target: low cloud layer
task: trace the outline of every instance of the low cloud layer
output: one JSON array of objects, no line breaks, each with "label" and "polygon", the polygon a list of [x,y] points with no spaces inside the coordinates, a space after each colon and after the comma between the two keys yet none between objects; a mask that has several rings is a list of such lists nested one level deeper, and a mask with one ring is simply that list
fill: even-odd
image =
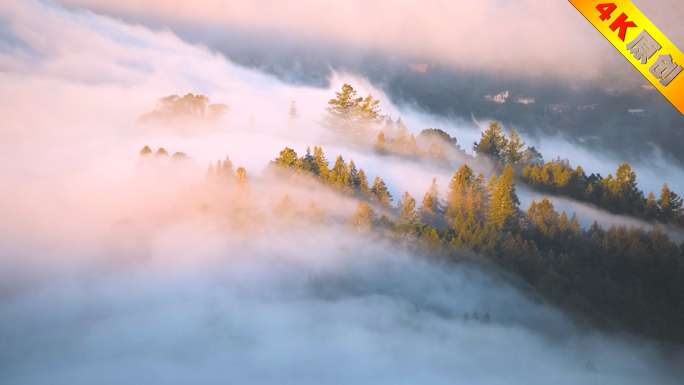
[{"label": "low cloud layer", "polygon": [[[170,27],[178,33],[216,49],[232,45],[245,46],[245,39],[273,52],[319,55],[323,51],[331,59],[340,48],[343,56],[357,52],[376,52],[451,66],[464,66],[471,70],[490,69],[502,66],[513,72],[537,72],[549,74],[575,74],[588,73],[607,63],[622,69],[620,57],[569,2],[552,2],[540,0],[509,1],[491,0],[478,2],[452,1],[413,1],[337,2],[303,1],[295,2],[239,1],[228,2],[210,1],[190,3],[170,1],[100,3],[87,0],[60,0],[62,4],[88,9],[157,27]],[[682,11],[682,4],[675,0],[663,0],[655,2],[635,1],[636,5],[675,43],[684,43],[684,32],[675,16]],[[307,50],[314,45],[318,53]],[[270,45],[269,40],[279,42]]]},{"label": "low cloud layer", "polygon": [[[352,233],[345,223],[356,201],[299,180],[279,182],[270,177],[266,166],[287,145],[302,155],[307,145],[322,144],[330,161],[340,152],[373,175],[382,174],[395,197],[405,190],[419,198],[436,176],[443,193],[453,172],[323,140],[317,123],[327,101],[344,82],[353,83],[362,96],[371,93],[382,101],[382,112],[402,117],[412,130],[438,126],[456,135],[465,148],[479,136],[479,132],[389,104],[386,96],[361,77],[336,72],[328,89],[289,86],[263,73],[240,68],[213,51],[186,43],[170,32],[156,32],[109,18],[48,3],[15,1],[0,4],[0,17],[7,21],[0,31],[0,121],[0,212],[0,382],[14,383],[86,384],[91,383],[350,383],[599,383],[604,384],[677,383],[682,357],[676,351],[665,358],[653,343],[622,335],[609,336],[579,326],[537,296],[532,288],[503,273],[459,265],[448,267],[415,258],[389,244]],[[234,226],[227,197],[213,192],[205,180],[206,166],[229,155],[236,167],[246,167],[262,223],[248,232]],[[159,97],[192,92],[208,96],[212,102],[228,104],[230,111],[220,120],[178,130],[135,124],[138,117],[153,110]],[[292,226],[277,221],[272,211],[286,193],[301,210],[314,200],[329,216],[324,227]],[[190,156],[183,163],[141,161],[137,154],[144,145]],[[463,312],[491,315],[491,323],[463,322]],[[288,107],[296,99],[301,118],[288,124]],[[438,42],[426,50],[441,50]],[[192,12],[209,12],[201,5]]]}]

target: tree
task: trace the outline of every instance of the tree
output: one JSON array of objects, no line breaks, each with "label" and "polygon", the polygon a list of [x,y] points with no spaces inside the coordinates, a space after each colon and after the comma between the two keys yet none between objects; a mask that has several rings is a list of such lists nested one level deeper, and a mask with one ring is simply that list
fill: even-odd
[{"label": "tree", "polygon": [[468,189],[469,189],[474,178],[474,172],[465,162],[457,171],[452,178],[449,185],[446,200],[447,209],[446,210],[446,215],[450,218],[455,218],[458,214],[460,212],[464,211],[466,207]]},{"label": "tree", "polygon": [[343,159],[342,155],[338,155],[335,163],[332,169],[329,174],[329,182],[333,187],[342,191],[348,191],[350,188],[350,180],[348,171],[346,163]]},{"label": "tree", "polygon": [[401,219],[402,225],[413,225],[417,224],[420,217],[420,212],[416,208],[416,203],[415,199],[410,196],[408,192],[405,192],[402,196],[401,200],[398,204],[398,209]]},{"label": "tree", "polygon": [[384,207],[391,208],[392,204],[391,205],[392,198],[383,180],[378,176],[376,176],[371,191],[374,197],[374,201],[378,204]]},{"label": "tree", "polygon": [[387,145],[388,143],[384,132],[380,132],[378,135],[374,145],[375,150],[379,152],[379,153],[383,153],[387,151]]},{"label": "tree", "polygon": [[141,116],[138,120],[140,122],[151,122],[155,121],[162,122],[166,122],[175,119],[188,119],[214,121],[218,119],[230,110],[228,106],[223,104],[209,104],[209,100],[206,96],[189,93],[184,96],[172,95],[158,99],[157,109]]},{"label": "tree", "polygon": [[314,153],[312,165],[312,170],[321,180],[326,181],[328,180],[329,169],[328,168],[328,162],[325,156],[321,147],[315,146],[314,149]]},{"label": "tree", "polygon": [[489,128],[482,133],[480,142],[474,142],[474,151],[479,155],[490,157],[492,159],[496,162],[501,162],[505,161],[504,154],[504,150],[509,142],[502,133],[502,128],[496,121],[490,124]]},{"label": "tree", "polygon": [[236,170],[236,181],[239,186],[243,188],[247,188],[249,184],[246,170],[242,167],[241,167]]},{"label": "tree", "polygon": [[316,205],[314,201],[311,201],[307,214],[307,218],[314,224],[320,224],[324,222],[325,221],[325,217],[323,211]]},{"label": "tree", "polygon": [[336,92],[336,97],[330,100],[326,109],[327,114],[323,118],[322,125],[336,136],[345,140],[367,140],[372,130],[372,125],[381,123],[385,118],[385,116],[380,115],[379,102],[369,95],[365,98],[356,96],[358,92],[351,86],[345,83],[342,88],[341,92]]},{"label": "tree", "polygon": [[145,145],[147,146],[142,147],[144,148],[140,151],[140,156],[152,155],[152,151],[149,146]]},{"label": "tree", "polygon": [[660,197],[658,201],[658,205],[660,209],[660,220],[665,223],[669,222],[682,215],[682,204],[683,200],[680,196],[669,189],[668,184],[664,182]]},{"label": "tree", "polygon": [[168,153],[165,149],[160,147],[156,153],[154,154],[157,156],[163,156],[168,157]]},{"label": "tree", "polygon": [[366,197],[370,196],[371,192],[371,188],[370,188],[368,180],[365,173],[363,169],[360,169],[358,173],[358,185],[357,190],[360,194],[361,196]]},{"label": "tree", "polygon": [[522,150],[525,145],[525,142],[521,142],[519,136],[515,130],[511,130],[510,136],[508,142],[505,147],[503,152],[503,156],[506,162],[516,167],[520,168],[524,165],[525,161],[525,152]]},{"label": "tree", "polygon": [[518,204],[513,181],[511,167],[507,163],[505,172],[499,179],[491,201],[488,219],[489,223],[497,230],[509,230],[514,229],[517,222],[517,218],[518,214],[517,205]]},{"label": "tree", "polygon": [[279,157],[275,159],[275,163],[287,168],[291,168],[295,167],[298,163],[298,157],[296,152],[288,147],[287,147],[282,151],[280,152]]},{"label": "tree", "polygon": [[373,224],[377,220],[377,216],[370,206],[367,203],[359,202],[356,210],[351,216],[349,220],[349,224],[356,229],[359,234],[365,233],[371,229]]},{"label": "tree", "polygon": [[433,216],[442,213],[443,209],[439,196],[440,195],[439,190],[437,183],[436,178],[433,178],[431,185],[429,189],[426,193],[424,197],[422,202],[421,213],[426,214]]},{"label": "tree", "polygon": [[349,182],[349,186],[354,189],[358,188],[360,184],[360,182],[359,171],[357,170],[355,165],[353,159],[351,159],[349,165],[348,163],[347,175],[348,173]]},{"label": "tree", "polygon": [[536,150],[534,146],[530,146],[525,150],[524,157],[524,163],[534,165],[540,165],[544,163],[543,156]]},{"label": "tree", "polygon": [[296,103],[295,101],[292,101],[291,104],[289,111],[289,117],[291,120],[295,120],[299,118],[299,116]]},{"label": "tree", "polygon": [[289,194],[285,194],[283,199],[274,209],[274,215],[279,218],[292,218],[296,216],[296,207],[294,203],[290,200]]}]

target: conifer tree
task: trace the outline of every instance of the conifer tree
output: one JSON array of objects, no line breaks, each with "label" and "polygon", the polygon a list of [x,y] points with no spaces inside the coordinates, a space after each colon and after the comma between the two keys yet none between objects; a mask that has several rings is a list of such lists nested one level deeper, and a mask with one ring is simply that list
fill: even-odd
[{"label": "conifer tree", "polygon": [[295,168],[298,164],[298,157],[296,152],[287,146],[283,151],[280,152],[279,157],[275,159],[275,162],[280,165],[287,168]]},{"label": "conifer tree", "polygon": [[379,152],[380,153],[384,153],[387,151],[387,147],[388,143],[384,132],[380,132],[378,135],[374,145],[375,150]]},{"label": "conifer tree", "polygon": [[510,191],[511,200],[517,208],[519,206],[520,202],[515,189],[514,178],[514,170],[508,163],[505,167],[504,172],[502,176],[506,181],[506,183],[509,187]]},{"label": "conifer tree", "polygon": [[504,157],[506,162],[516,167],[522,167],[525,162],[525,154],[523,150],[522,150],[525,145],[525,142],[521,142],[519,136],[515,130],[511,130],[508,142],[503,152]]},{"label": "conifer tree", "polygon": [[294,203],[290,200],[289,194],[285,194],[283,199],[274,209],[274,215],[279,218],[292,218],[296,216],[296,207]]},{"label": "conifer tree", "polygon": [[357,232],[361,234],[368,232],[372,227],[373,222],[376,222],[377,216],[370,206],[367,204],[359,201],[357,208],[350,218],[349,223],[352,227],[356,228]]},{"label": "conifer tree", "polygon": [[474,172],[467,164],[463,164],[454,175],[449,185],[446,200],[447,207],[446,214],[449,218],[454,218],[461,212],[465,210],[467,196],[468,190],[474,177]]},{"label": "conifer tree", "polygon": [[378,176],[376,176],[371,191],[374,197],[374,201],[378,204],[384,207],[391,208],[392,206],[391,202],[392,198],[383,180]]},{"label": "conifer tree", "polygon": [[288,115],[291,120],[295,120],[299,118],[296,102],[292,100]]},{"label": "conifer tree", "polygon": [[362,197],[370,197],[371,191],[368,180],[365,173],[363,169],[360,169],[358,173],[358,191]]},{"label": "conifer tree", "polygon": [[321,180],[326,181],[328,180],[329,169],[328,168],[328,162],[325,156],[321,147],[315,146],[314,148],[313,165],[312,169],[314,172]]},{"label": "conifer tree", "polygon": [[314,201],[311,201],[307,214],[308,219],[314,224],[321,224],[325,221],[325,217],[323,211],[316,205]]},{"label": "conifer tree", "polygon": [[329,175],[329,182],[332,186],[341,191],[347,191],[350,185],[350,181],[347,166],[342,156],[343,155],[338,155],[335,163]]},{"label": "conifer tree", "polygon": [[325,109],[327,113],[323,118],[322,124],[331,132],[340,139],[349,140],[365,140],[371,132],[373,124],[381,123],[385,118],[385,116],[380,115],[379,102],[369,95],[365,98],[361,97],[357,97],[357,91],[350,85],[344,83],[341,92],[336,92],[336,97],[328,102],[329,106]]},{"label": "conifer tree", "polygon": [[669,189],[667,183],[664,183],[658,203],[660,211],[660,220],[665,223],[669,222],[682,215],[682,204],[683,200],[680,196]]},{"label": "conifer tree", "polygon": [[653,191],[650,191],[645,204],[644,209],[644,214],[647,220],[652,220],[659,218],[659,207],[658,202]]},{"label": "conifer tree", "polygon": [[482,133],[480,142],[474,142],[474,149],[477,154],[492,158],[496,162],[500,162],[505,161],[503,152],[507,145],[508,141],[503,134],[501,127],[496,121],[490,124],[489,128]]},{"label": "conifer tree", "polygon": [[516,198],[512,177],[510,177],[512,170],[509,173],[510,165],[507,165],[507,169],[499,179],[491,201],[488,218],[489,222],[493,228],[500,231],[514,229],[517,222],[517,208],[515,200]]},{"label": "conifer tree", "polygon": [[242,167],[239,167],[236,171],[236,181],[238,185],[242,188],[248,188],[249,184],[246,170]]},{"label": "conifer tree", "polygon": [[350,188],[355,189],[359,187],[360,183],[360,179],[358,170],[357,170],[353,160],[351,158],[348,168],[347,172],[349,180],[349,184]]},{"label": "conifer tree", "polygon": [[410,196],[408,192],[405,192],[402,196],[401,200],[398,204],[398,209],[401,219],[401,225],[414,225],[418,223],[418,219],[420,218],[420,214],[418,210],[416,210],[416,203],[415,199]]}]

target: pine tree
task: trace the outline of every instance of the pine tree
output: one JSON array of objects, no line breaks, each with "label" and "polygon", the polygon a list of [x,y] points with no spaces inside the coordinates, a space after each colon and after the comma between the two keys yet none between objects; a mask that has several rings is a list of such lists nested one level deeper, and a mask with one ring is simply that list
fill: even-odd
[{"label": "pine tree", "polygon": [[415,199],[410,196],[408,192],[405,192],[403,195],[401,200],[398,204],[398,209],[401,219],[402,225],[414,225],[418,223],[418,219],[420,218],[420,214],[418,210],[416,210],[416,203]]},{"label": "pine tree", "polygon": [[243,188],[247,188],[249,185],[247,174],[246,170],[242,167],[239,167],[236,171],[236,181],[239,186]]},{"label": "pine tree", "polygon": [[329,175],[329,184],[335,188],[339,190],[344,192],[349,191],[350,185],[350,180],[348,171],[347,166],[342,156],[343,155],[338,155],[335,163]]},{"label": "pine tree", "polygon": [[682,204],[683,200],[680,196],[669,189],[668,184],[664,182],[660,197],[658,201],[659,208],[660,214],[660,220],[665,223],[669,222],[682,215]]},{"label": "pine tree", "polygon": [[514,171],[511,165],[507,164],[503,173],[502,177],[506,180],[506,184],[509,186],[510,190],[511,201],[513,202],[516,207],[519,206],[520,202],[515,189],[514,178]]},{"label": "pine tree", "polygon": [[503,152],[509,142],[502,133],[502,127],[496,122],[490,123],[490,127],[481,134],[481,139],[479,143],[475,142],[474,147],[475,152],[479,155],[490,157],[496,162],[500,162],[505,161]]},{"label": "pine tree", "polygon": [[279,218],[292,218],[296,216],[296,207],[294,203],[290,200],[289,194],[285,194],[283,199],[274,209],[274,215]]},{"label": "pine tree", "polygon": [[359,201],[357,208],[350,218],[349,223],[352,227],[356,228],[357,232],[361,234],[368,232],[372,227],[373,223],[377,220],[377,216],[370,206],[367,204]]},{"label": "pine tree", "polygon": [[378,176],[376,176],[371,191],[374,197],[374,201],[378,204],[384,207],[391,208],[392,204],[391,205],[392,198],[383,180]]},{"label": "pine tree", "polygon": [[525,145],[525,142],[521,142],[519,136],[515,130],[511,130],[510,136],[507,144],[503,152],[503,156],[506,162],[514,166],[521,168],[525,162],[525,154],[522,150]]},{"label": "pine tree", "polygon": [[659,210],[658,200],[657,200],[653,191],[650,191],[645,204],[644,209],[644,214],[647,220],[651,220],[658,219],[660,215]]},{"label": "pine tree", "polygon": [[384,132],[380,132],[378,135],[374,145],[375,150],[382,154],[383,153],[387,152],[387,147],[388,143],[386,139],[385,134]]},{"label": "pine tree", "polygon": [[507,165],[507,169],[499,179],[496,189],[492,197],[488,218],[489,223],[493,226],[493,228],[500,231],[505,230],[510,230],[515,228],[517,223],[517,207],[514,199],[518,199],[515,193],[513,181],[509,171],[511,165]]},{"label": "pine tree", "polygon": [[298,157],[296,152],[288,147],[287,147],[282,151],[280,152],[279,157],[275,159],[275,163],[287,168],[295,168],[298,164]]},{"label": "pine tree", "polygon": [[314,149],[314,155],[313,159],[312,170],[321,180],[326,181],[328,180],[329,169],[328,168],[328,162],[325,156],[321,147],[315,146]]},{"label": "pine tree", "polygon": [[325,217],[323,211],[316,205],[314,201],[311,201],[307,214],[307,218],[314,224],[320,224],[324,223],[325,219]]},{"label": "pine tree", "polygon": [[358,186],[357,190],[362,197],[370,197],[371,191],[368,180],[365,173],[363,169],[360,169],[358,173]]},{"label": "pine tree", "polygon": [[435,215],[437,212],[437,210],[435,202],[433,198],[429,192],[426,192],[422,201],[421,212],[422,213],[428,215]]},{"label": "pine tree", "polygon": [[299,118],[296,102],[292,100],[288,115],[291,120],[295,120]]},{"label": "pine tree", "polygon": [[455,218],[458,214],[460,212],[464,211],[466,207],[466,203],[467,193],[474,177],[473,171],[467,164],[463,164],[454,175],[449,185],[446,200],[446,215],[450,218]]},{"label": "pine tree", "polygon": [[379,102],[369,95],[365,98],[356,96],[357,92],[351,85],[344,84],[341,92],[336,92],[336,98],[330,100],[326,109],[327,114],[324,116],[322,124],[331,132],[339,138],[347,140],[365,140],[371,132],[372,125],[380,123],[385,119],[385,116],[380,115]]},{"label": "pine tree", "polygon": [[360,184],[360,180],[359,173],[355,166],[353,159],[351,159],[348,168],[347,172],[349,180],[349,184],[350,188],[354,189],[358,188]]}]

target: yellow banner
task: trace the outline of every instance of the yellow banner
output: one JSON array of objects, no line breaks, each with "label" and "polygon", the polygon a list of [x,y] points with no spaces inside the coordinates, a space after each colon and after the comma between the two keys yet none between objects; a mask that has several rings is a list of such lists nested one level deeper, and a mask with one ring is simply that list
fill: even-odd
[{"label": "yellow banner", "polygon": [[650,82],[657,89],[684,115],[684,55],[628,0],[603,1],[599,0],[569,0]]}]

